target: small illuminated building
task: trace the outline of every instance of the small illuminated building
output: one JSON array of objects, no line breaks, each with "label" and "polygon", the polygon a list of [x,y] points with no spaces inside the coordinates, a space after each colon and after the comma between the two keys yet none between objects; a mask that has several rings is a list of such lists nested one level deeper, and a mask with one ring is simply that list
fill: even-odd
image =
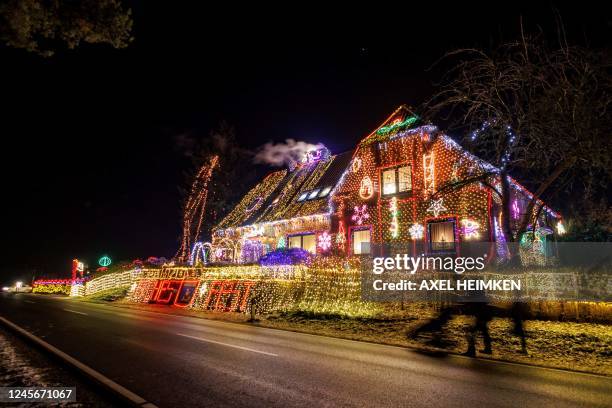
[{"label": "small illuminated building", "polygon": [[[471,183],[458,190],[435,195],[439,188],[451,182],[465,179],[481,170],[492,170],[492,166],[466,151],[447,135],[430,125],[418,125],[418,118],[403,105],[369,135],[362,139],[354,150],[334,155],[324,148],[309,153],[302,162],[271,173],[249,191],[229,214],[214,228],[208,262],[255,263],[263,255],[279,248],[300,248],[321,256],[328,254],[359,255],[370,252],[373,244],[398,244],[415,253],[442,254],[458,254],[465,241],[504,242],[504,236],[500,227],[501,203],[489,184]],[[519,184],[511,180],[512,220],[515,229],[532,195]],[[536,226],[531,228],[534,234],[543,236],[554,232],[549,226],[562,228],[560,216],[544,205]]]}]

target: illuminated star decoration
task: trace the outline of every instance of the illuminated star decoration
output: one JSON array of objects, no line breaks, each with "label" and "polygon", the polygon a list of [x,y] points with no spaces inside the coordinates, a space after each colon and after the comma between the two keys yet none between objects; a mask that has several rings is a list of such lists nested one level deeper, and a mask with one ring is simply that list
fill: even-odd
[{"label": "illuminated star decoration", "polygon": [[433,213],[434,217],[438,217],[441,212],[447,211],[447,209],[444,205],[443,202],[443,198],[439,198],[441,199],[433,200],[427,210],[427,212],[429,212]]},{"label": "illuminated star decoration", "polygon": [[326,231],[319,235],[318,238],[318,244],[319,248],[323,251],[327,251],[331,246],[331,237],[327,231]]},{"label": "illuminated star decoration", "polygon": [[416,223],[409,228],[409,232],[412,239],[419,239],[423,238],[424,227],[420,224]]},{"label": "illuminated star decoration", "polygon": [[369,219],[369,214],[367,211],[367,205],[363,204],[361,207],[357,206],[354,207],[354,214],[353,214],[351,219],[357,223],[358,225],[362,225],[365,220]]}]

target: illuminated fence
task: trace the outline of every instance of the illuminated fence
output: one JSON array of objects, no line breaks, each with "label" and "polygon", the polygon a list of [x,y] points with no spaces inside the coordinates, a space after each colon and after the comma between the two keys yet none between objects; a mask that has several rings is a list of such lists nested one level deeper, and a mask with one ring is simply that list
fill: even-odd
[{"label": "illuminated fence", "polygon": [[[141,269],[132,269],[130,270],[104,275],[93,279],[85,283],[84,289],[80,295],[91,295],[101,291],[103,291],[120,287],[126,287],[131,285],[147,270]],[[78,296],[80,294],[76,293],[74,294]],[[73,296],[72,292],[70,296]]]}]

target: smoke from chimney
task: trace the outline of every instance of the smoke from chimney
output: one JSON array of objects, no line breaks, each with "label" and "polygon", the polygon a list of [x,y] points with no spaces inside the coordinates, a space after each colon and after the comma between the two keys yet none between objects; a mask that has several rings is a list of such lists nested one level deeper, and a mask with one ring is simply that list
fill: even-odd
[{"label": "smoke from chimney", "polygon": [[286,165],[292,168],[304,158],[307,152],[325,147],[321,144],[316,145],[300,141],[296,141],[293,139],[286,139],[284,143],[279,143],[275,144],[270,142],[261,147],[256,154],[254,158],[254,163],[263,163],[278,167]]}]

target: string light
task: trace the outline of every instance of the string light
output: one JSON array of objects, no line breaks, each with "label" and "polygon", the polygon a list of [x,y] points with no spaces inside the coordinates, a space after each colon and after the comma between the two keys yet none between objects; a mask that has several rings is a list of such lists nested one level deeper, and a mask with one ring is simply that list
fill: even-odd
[{"label": "string light", "polygon": [[208,184],[214,170],[218,165],[219,160],[219,156],[215,155],[211,159],[209,163],[203,165],[199,170],[192,184],[190,192],[183,215],[183,231],[181,245],[178,251],[177,256],[179,262],[186,262],[190,257],[191,244],[199,237],[205,211],[208,194]]},{"label": "string light", "polygon": [[390,201],[389,210],[390,210],[392,219],[390,225],[389,229],[392,237],[397,238],[399,234],[398,211],[397,199],[396,197],[392,197]]}]

